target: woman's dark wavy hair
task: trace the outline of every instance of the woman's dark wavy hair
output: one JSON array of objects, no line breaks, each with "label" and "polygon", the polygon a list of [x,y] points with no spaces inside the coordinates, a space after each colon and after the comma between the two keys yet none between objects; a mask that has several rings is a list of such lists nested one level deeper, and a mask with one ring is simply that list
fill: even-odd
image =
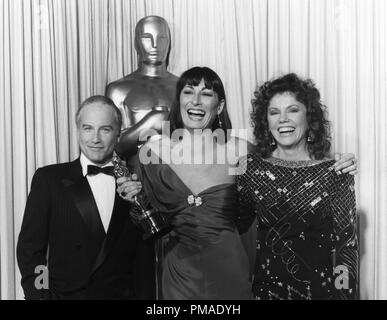
[{"label": "woman's dark wavy hair", "polygon": [[314,83],[311,79],[303,80],[293,73],[266,82],[258,88],[254,93],[255,99],[252,100],[252,107],[251,120],[254,130],[254,135],[257,143],[256,148],[257,153],[264,158],[270,157],[277,145],[272,145],[273,137],[269,130],[267,117],[268,115],[268,107],[271,100],[276,94],[281,94],[287,92],[293,93],[297,101],[305,105],[307,110],[307,120],[309,128],[306,137],[311,136],[312,140],[307,142],[308,150],[312,158],[319,160],[328,156],[331,148],[330,135],[330,124],[326,117],[326,107],[320,102],[320,94]]},{"label": "woman's dark wavy hair", "polygon": [[[217,93],[220,102],[223,98],[225,102],[223,109],[219,117],[216,117],[212,125],[212,129],[213,131],[219,128],[223,130],[227,140],[227,129],[231,129],[232,127],[230,119],[228,115],[227,108],[224,86],[219,76],[214,71],[207,67],[194,67],[184,72],[179,79],[176,86],[176,93],[174,102],[170,114],[169,118],[171,129],[171,134],[176,129],[181,129],[185,127],[181,116],[180,105],[180,96],[181,92],[186,85],[194,86],[198,86],[202,79],[204,79],[205,87],[212,90]],[[222,123],[222,126],[219,125],[219,118]]]}]

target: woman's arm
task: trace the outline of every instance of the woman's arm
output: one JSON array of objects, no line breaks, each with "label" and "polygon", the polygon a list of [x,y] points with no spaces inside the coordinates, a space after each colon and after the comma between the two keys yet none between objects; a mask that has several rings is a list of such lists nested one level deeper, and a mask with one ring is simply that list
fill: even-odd
[{"label": "woman's arm", "polygon": [[246,179],[247,179],[245,174],[247,169],[247,157],[245,156],[240,159],[237,169],[238,173],[236,177],[236,183],[238,192],[238,196],[239,208],[237,217],[236,222],[237,227],[240,234],[247,232],[256,218],[255,205],[253,197],[252,192],[249,188],[248,184],[246,183]]},{"label": "woman's arm", "polygon": [[356,299],[358,292],[358,274],[359,254],[357,228],[357,222],[356,203],[354,185],[354,180],[353,176],[347,175],[343,175],[338,178],[337,192],[332,203],[333,221],[334,248],[333,253],[334,283],[335,293],[333,298],[340,299]]},{"label": "woman's arm", "polygon": [[[240,234],[242,243],[246,251],[249,261],[250,268],[249,273],[249,277],[251,280],[255,270],[254,269],[256,258],[257,225],[257,220],[254,201],[251,189],[250,191],[246,183],[245,176],[241,175],[238,175],[236,181],[237,185],[239,206],[238,215],[236,222],[236,225]],[[243,157],[238,165],[244,166],[246,165],[245,161],[246,157]],[[245,169],[240,171],[245,173]]]}]

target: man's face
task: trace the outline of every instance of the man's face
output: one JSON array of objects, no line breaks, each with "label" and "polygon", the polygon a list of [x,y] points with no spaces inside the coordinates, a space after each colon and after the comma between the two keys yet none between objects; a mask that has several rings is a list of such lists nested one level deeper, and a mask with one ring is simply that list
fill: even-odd
[{"label": "man's face", "polygon": [[145,21],[139,29],[139,34],[136,34],[137,47],[140,58],[142,62],[152,64],[159,64],[165,61],[167,56],[170,42],[170,39],[168,30],[168,26],[162,21],[156,19],[154,20]]},{"label": "man's face", "polygon": [[81,151],[89,160],[99,165],[103,165],[111,160],[116,143],[120,132],[117,124],[115,112],[112,107],[109,106],[100,102],[94,102],[84,107],[80,112],[77,131],[78,133],[78,140]]}]

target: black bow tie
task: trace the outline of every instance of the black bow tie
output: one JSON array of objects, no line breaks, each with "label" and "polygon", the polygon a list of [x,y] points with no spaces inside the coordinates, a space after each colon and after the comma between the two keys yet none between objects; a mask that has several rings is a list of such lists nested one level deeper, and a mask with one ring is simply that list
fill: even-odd
[{"label": "black bow tie", "polygon": [[101,167],[96,166],[92,165],[88,165],[87,170],[87,174],[90,175],[95,175],[99,173],[107,174],[108,175],[114,176],[113,170],[114,168],[113,166]]}]

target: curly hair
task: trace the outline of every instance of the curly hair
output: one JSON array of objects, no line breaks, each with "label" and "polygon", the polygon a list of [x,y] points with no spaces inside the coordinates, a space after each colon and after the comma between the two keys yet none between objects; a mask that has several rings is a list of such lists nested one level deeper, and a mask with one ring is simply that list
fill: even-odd
[{"label": "curly hair", "polygon": [[330,135],[330,124],[327,118],[326,106],[321,103],[319,90],[315,87],[315,83],[310,79],[303,80],[294,73],[292,73],[266,82],[262,85],[258,87],[254,93],[255,99],[252,100],[252,105],[251,122],[254,129],[253,133],[257,142],[256,151],[261,157],[265,158],[270,157],[277,145],[271,145],[274,139],[269,129],[268,122],[268,109],[271,99],[277,94],[281,94],[287,92],[293,93],[297,101],[305,105],[307,111],[306,115],[308,124],[308,131],[307,136],[313,138],[307,144],[308,152],[313,159],[319,160],[328,156],[331,148]]}]

